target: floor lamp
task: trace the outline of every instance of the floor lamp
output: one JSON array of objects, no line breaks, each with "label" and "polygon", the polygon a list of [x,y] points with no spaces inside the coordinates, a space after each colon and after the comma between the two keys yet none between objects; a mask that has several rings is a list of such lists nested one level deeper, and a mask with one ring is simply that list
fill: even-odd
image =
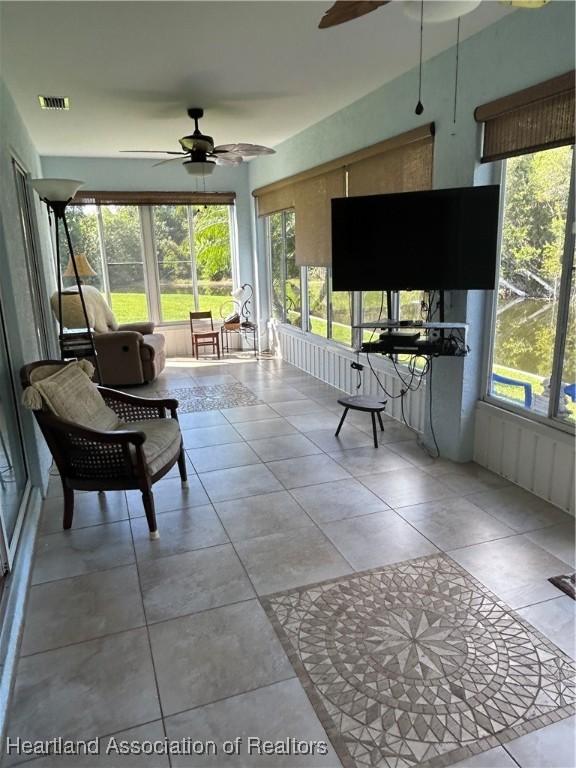
[{"label": "floor lamp", "polygon": [[[84,182],[76,180],[43,178],[30,180],[32,187],[38,194],[41,200],[47,205],[48,211],[54,213],[58,296],[58,311],[60,350],[62,360],[72,357],[80,357],[89,356],[93,357],[98,379],[101,380],[94,340],[88,317],[85,301],[82,291],[82,285],[66,218],[66,207]],[[77,287],[86,326],[86,330],[64,333],[62,305],[62,279],[59,226],[62,222],[68,246],[71,264]]]}]

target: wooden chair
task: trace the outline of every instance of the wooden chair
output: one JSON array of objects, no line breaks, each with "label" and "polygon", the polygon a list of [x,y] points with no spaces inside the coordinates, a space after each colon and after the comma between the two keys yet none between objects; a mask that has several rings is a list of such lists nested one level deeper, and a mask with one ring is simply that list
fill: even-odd
[{"label": "wooden chair", "polygon": [[[177,462],[182,485],[187,486],[186,460],[181,436],[177,423],[178,400],[167,398],[143,398],[100,386],[98,390],[106,403],[117,415],[122,423],[121,428],[107,431],[87,428],[57,416],[45,406],[34,414],[60,474],[64,496],[63,529],[71,529],[74,509],[74,491],[140,490],[151,539],[158,539],[158,534],[152,485],[166,475]],[[54,372],[66,364],[61,361],[45,360],[26,365],[21,370],[21,383],[25,389],[39,378]],[[160,432],[170,427],[171,443],[167,450],[160,445]],[[165,427],[158,420],[175,421]]]},{"label": "wooden chair", "polygon": [[[197,360],[199,358],[199,346],[211,346],[213,354],[215,349],[219,360],[221,356],[220,341],[219,332],[215,330],[211,311],[205,311],[203,312],[190,312],[190,321],[193,353]],[[201,330],[194,330],[194,321],[196,321],[196,329],[200,326]],[[207,320],[209,320],[210,329],[208,330],[208,325]],[[202,321],[199,325],[198,321]]]}]

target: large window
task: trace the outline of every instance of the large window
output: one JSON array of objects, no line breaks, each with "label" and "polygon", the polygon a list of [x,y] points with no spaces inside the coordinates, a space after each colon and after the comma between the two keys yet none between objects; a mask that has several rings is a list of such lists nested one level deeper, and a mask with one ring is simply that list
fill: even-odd
[{"label": "large window", "polygon": [[[190,311],[212,309],[215,318],[219,318],[223,311],[230,308],[232,287],[232,225],[233,207],[226,205],[165,205],[149,206],[127,205],[73,205],[68,208],[67,218],[76,255],[83,255],[96,274],[82,279],[88,284],[94,285],[105,294],[119,322],[125,323],[151,319],[158,323],[187,322]],[[68,267],[68,251],[63,248],[62,265],[65,287],[76,284]]]},{"label": "large window", "polygon": [[505,185],[499,282],[497,297],[489,394],[500,401],[541,416],[549,416],[574,421],[576,417],[576,364],[574,314],[574,288],[572,277],[574,254],[572,223],[566,219],[573,216],[574,201],[570,199],[571,177],[573,173],[573,151],[571,147],[561,147],[510,158],[505,163]]},{"label": "large window", "polygon": [[270,265],[272,316],[276,320],[301,327],[302,319],[302,307],[301,268],[296,265],[295,256],[294,213],[291,209],[272,214],[268,218],[268,234]]},{"label": "large window", "polygon": [[328,297],[329,291],[328,269],[325,267],[307,267],[308,311],[308,330],[317,335],[325,337],[329,337],[328,328],[328,311],[329,301]]}]

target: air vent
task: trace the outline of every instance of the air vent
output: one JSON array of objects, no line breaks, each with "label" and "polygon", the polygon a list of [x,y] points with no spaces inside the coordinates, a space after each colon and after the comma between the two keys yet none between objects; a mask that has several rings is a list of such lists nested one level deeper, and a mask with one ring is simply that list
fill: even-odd
[{"label": "air vent", "polygon": [[69,97],[47,96],[39,95],[38,97],[41,108],[45,110],[70,110]]}]

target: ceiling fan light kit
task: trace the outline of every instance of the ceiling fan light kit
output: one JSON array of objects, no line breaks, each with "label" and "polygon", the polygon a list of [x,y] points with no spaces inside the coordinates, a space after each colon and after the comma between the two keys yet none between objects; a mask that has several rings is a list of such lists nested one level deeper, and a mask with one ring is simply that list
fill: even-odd
[{"label": "ceiling fan light kit", "polygon": [[173,156],[154,164],[160,165],[177,160],[181,161],[188,174],[202,177],[212,174],[216,165],[240,165],[245,158],[274,154],[275,150],[264,146],[244,143],[230,144],[215,146],[213,138],[202,133],[199,128],[198,121],[204,114],[204,109],[197,107],[192,107],[187,110],[188,116],[195,121],[195,129],[193,133],[178,139],[182,151],[164,150],[123,150],[123,152],[143,152],[149,154],[161,154]]},{"label": "ceiling fan light kit", "polygon": [[[424,2],[423,21],[425,24],[432,23],[441,23],[459,18],[475,10],[480,4],[481,0],[435,0],[432,2]],[[420,21],[421,17],[421,0],[404,0],[403,5],[404,13],[410,18]]]}]

